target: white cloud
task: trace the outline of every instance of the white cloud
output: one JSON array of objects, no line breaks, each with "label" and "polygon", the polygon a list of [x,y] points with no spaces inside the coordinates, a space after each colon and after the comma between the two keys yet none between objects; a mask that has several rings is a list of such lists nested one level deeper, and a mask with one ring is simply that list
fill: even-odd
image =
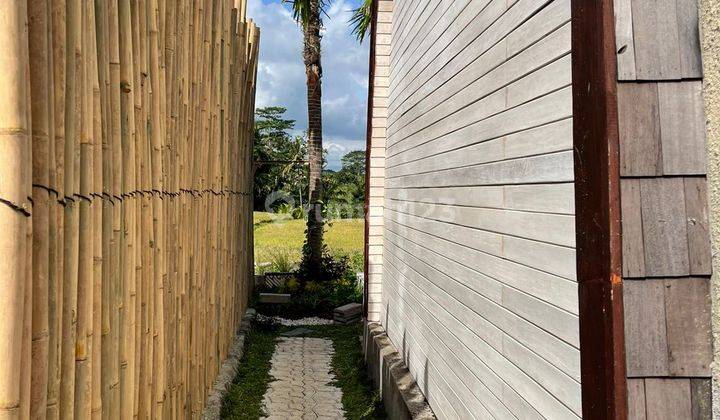
[{"label": "white cloud", "polygon": [[[324,147],[332,150],[327,158],[330,167],[335,169],[339,165],[340,153],[364,148],[365,143],[368,57],[368,41],[360,45],[350,32],[348,22],[352,9],[357,6],[358,0],[335,0],[328,9],[324,21],[325,28],[322,42],[323,54],[323,113]],[[256,106],[285,106],[288,110],[287,117],[297,120],[297,130],[305,130],[307,125],[305,73],[302,57],[302,35],[300,29],[291,16],[287,4],[283,5],[280,0],[248,0],[248,16],[256,21],[261,30],[260,59],[258,70],[258,88]]]}]

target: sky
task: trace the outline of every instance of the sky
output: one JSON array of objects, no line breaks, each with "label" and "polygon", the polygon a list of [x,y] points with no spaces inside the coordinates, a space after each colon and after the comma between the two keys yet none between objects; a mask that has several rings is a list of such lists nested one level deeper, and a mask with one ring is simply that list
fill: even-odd
[{"label": "sky", "polygon": [[[368,39],[360,44],[350,32],[348,21],[352,10],[357,7],[359,0],[333,0],[329,6],[323,23],[325,28],[322,41],[323,89],[323,145],[328,152],[326,159],[329,169],[339,169],[341,157],[352,150],[364,150],[366,125],[368,77]],[[248,16],[256,22],[261,30],[256,107],[279,106],[287,108],[286,118],[296,120],[297,134],[301,134],[307,127],[307,110],[305,72],[302,57],[302,35],[300,27],[293,20],[288,4],[282,4],[281,0],[248,0]]]}]

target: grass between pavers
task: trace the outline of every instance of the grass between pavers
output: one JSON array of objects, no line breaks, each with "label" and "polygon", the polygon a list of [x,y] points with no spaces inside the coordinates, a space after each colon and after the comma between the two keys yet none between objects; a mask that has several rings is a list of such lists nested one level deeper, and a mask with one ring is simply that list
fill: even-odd
[{"label": "grass between pavers", "polygon": [[311,326],[307,327],[315,332],[310,336],[330,339],[333,343],[334,353],[332,360],[332,371],[336,377],[334,385],[341,389],[343,394],[342,400],[343,408],[348,419],[355,420],[385,419],[386,417],[378,391],[374,388],[368,375],[359,338],[362,334],[362,323],[343,326],[337,325]]},{"label": "grass between pavers", "polygon": [[[370,420],[386,418],[379,395],[368,376],[359,339],[362,333],[361,323],[347,326],[330,325],[304,327],[314,331],[307,336],[330,339],[333,343],[334,353],[331,364],[331,369],[336,378],[333,384],[343,391],[342,402],[346,417],[351,420]],[[277,338],[281,332],[290,330],[295,327],[280,327],[276,332],[269,328],[258,329],[256,324],[246,339],[246,347],[237,376],[232,384],[224,401],[222,415],[222,419],[242,419],[255,420],[266,414],[262,412],[262,399],[272,378],[269,373],[270,362]]]},{"label": "grass between pavers", "polygon": [[221,419],[258,419],[267,414],[263,412],[262,401],[265,393],[272,378],[270,374],[271,358],[275,349],[277,337],[277,331],[259,328],[255,324],[245,339],[245,348],[239,365],[238,372],[225,397],[221,413]]},{"label": "grass between pavers", "polygon": [[[254,221],[255,262],[259,264],[277,260],[280,254],[296,264],[300,261],[302,249],[305,237],[306,222],[302,220],[295,220],[279,215],[261,212],[254,212]],[[336,256],[343,255],[351,257],[358,255],[362,257],[364,240],[364,219],[341,219],[328,221],[324,237],[324,242],[332,254]]]}]

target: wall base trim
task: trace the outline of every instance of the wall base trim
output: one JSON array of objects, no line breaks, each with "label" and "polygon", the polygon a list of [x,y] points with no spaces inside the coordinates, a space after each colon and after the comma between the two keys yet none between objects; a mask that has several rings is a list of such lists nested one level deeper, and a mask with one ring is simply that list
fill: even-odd
[{"label": "wall base trim", "polygon": [[379,324],[365,321],[363,337],[363,349],[370,376],[375,386],[379,390],[387,414],[389,419],[396,419],[435,420],[436,418],[425,397],[407,367],[402,357],[388,337],[383,327]]},{"label": "wall base trim", "polygon": [[207,398],[204,410],[201,416],[202,420],[211,420],[220,419],[221,410],[224,398],[229,388],[236,376],[244,350],[245,338],[251,327],[251,323],[256,314],[255,309],[249,308],[244,315],[238,329],[234,341],[229,350],[228,356],[223,362],[220,368],[212,388]]}]

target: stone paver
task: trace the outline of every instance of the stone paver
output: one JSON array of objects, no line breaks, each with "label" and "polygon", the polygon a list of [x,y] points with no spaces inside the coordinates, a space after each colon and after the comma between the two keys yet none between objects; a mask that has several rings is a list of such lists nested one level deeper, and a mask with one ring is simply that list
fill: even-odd
[{"label": "stone paver", "polygon": [[330,383],[335,379],[330,370],[333,348],[331,340],[316,338],[280,338],[271,361],[272,365],[270,373],[275,379],[270,385],[264,397],[263,405],[267,415],[266,419],[275,420],[296,419],[300,420],[311,419],[344,419],[341,400],[342,396],[341,390]]}]

